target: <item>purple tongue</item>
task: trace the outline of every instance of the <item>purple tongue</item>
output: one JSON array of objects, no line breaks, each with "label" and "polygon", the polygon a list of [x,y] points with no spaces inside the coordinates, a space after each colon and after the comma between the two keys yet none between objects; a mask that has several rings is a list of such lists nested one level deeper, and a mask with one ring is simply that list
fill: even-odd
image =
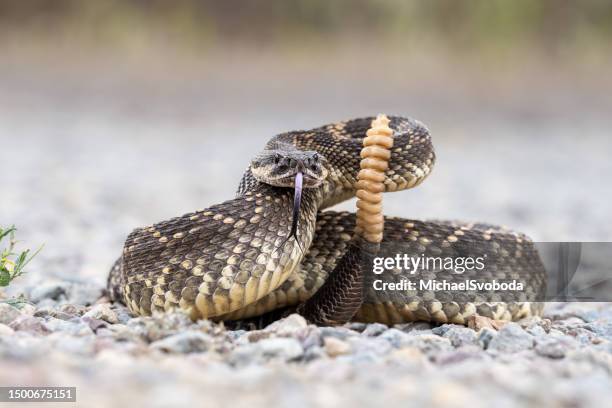
[{"label": "purple tongue", "polygon": [[295,181],[294,183],[295,187],[294,194],[294,201],[292,217],[292,224],[290,233],[288,237],[294,237],[297,241],[297,236],[296,236],[299,218],[299,213],[301,204],[301,200],[303,183],[303,176],[302,172],[297,172],[295,177]]}]

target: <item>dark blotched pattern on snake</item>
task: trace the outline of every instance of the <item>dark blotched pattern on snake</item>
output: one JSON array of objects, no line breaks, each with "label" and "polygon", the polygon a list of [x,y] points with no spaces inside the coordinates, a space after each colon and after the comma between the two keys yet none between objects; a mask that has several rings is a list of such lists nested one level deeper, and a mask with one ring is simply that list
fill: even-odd
[{"label": "dark blotched pattern on snake", "polygon": [[[296,238],[287,239],[291,228],[294,189],[269,185],[260,181],[267,171],[263,163],[255,161],[244,174],[235,198],[220,204],[133,231],[126,240],[123,254],[110,272],[109,289],[112,299],[124,302],[134,314],[145,315],[181,308],[195,319],[235,320],[259,315],[283,307],[302,303],[317,291],[344,253],[353,233],[355,222],[354,214],[322,210],[354,196],[363,138],[373,118],[361,118],[308,130],[282,133],[269,141],[264,152],[278,152],[275,162],[282,163],[284,155],[313,151],[319,154],[325,177],[321,185],[304,189]],[[488,277],[521,277],[533,293],[540,293],[545,283],[545,272],[536,250],[530,240],[522,234],[491,225],[386,218],[380,256],[394,256],[398,251],[416,256],[453,254],[480,251],[496,259],[495,270]],[[366,289],[366,300],[354,319],[390,323],[418,320],[463,323],[475,313],[497,319],[517,319],[541,312],[541,304],[486,294],[476,300],[451,293],[378,292]],[[425,179],[434,165],[435,156],[429,132],[425,126],[411,118],[391,117],[390,127],[394,130],[394,145],[384,184],[386,193],[415,187]],[[402,271],[394,271],[387,277],[391,280],[402,280]]]}]

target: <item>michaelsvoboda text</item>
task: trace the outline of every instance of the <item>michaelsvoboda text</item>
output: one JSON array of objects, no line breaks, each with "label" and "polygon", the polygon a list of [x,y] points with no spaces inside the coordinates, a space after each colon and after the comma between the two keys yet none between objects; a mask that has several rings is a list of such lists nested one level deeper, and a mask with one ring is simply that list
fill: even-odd
[{"label": "michaelsvoboda text", "polygon": [[486,268],[485,257],[432,257],[423,255],[415,257],[404,254],[397,254],[393,257],[375,257],[373,261],[373,271],[374,275],[380,275],[387,271],[401,271],[401,280],[386,281],[382,279],[373,280],[373,288],[378,291],[523,291],[524,283],[516,280],[502,281],[495,280],[483,281],[474,279],[456,280],[419,279],[411,280],[403,272],[413,275],[419,272],[434,272],[439,271],[452,272],[458,275],[471,271],[482,271]]}]

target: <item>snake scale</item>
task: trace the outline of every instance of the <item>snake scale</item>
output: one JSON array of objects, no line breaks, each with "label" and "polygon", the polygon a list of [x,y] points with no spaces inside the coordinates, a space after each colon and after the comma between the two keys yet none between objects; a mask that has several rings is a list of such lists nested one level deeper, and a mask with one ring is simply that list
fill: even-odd
[{"label": "snake scale", "polygon": [[[194,319],[233,320],[245,319],[305,303],[328,281],[351,244],[356,222],[354,213],[323,210],[354,196],[363,139],[374,118],[368,117],[331,124],[305,131],[292,131],[274,136],[252,161],[241,179],[236,197],[222,203],[133,231],[127,238],[122,255],[111,269],[108,282],[111,299],[125,303],[132,313],[142,316],[181,308]],[[425,221],[384,217],[384,236],[379,255],[392,257],[399,252],[415,255],[449,255],[482,253],[496,259],[494,268],[485,272],[487,278],[517,277],[523,279],[531,297],[519,298],[492,293],[481,293],[473,297],[450,292],[374,290],[370,284],[364,285],[364,296],[352,319],[369,322],[398,323],[418,320],[464,324],[476,314],[494,319],[514,320],[541,313],[542,305],[532,301],[545,287],[545,272],[535,247],[525,235],[504,228],[486,224],[443,221]],[[416,187],[429,175],[435,162],[435,155],[429,131],[423,124],[410,118],[390,117],[390,127],[394,133],[394,141],[387,169],[384,173],[384,192],[392,192]],[[342,291],[341,282],[325,292],[328,302],[341,302],[333,297]],[[401,270],[391,270],[387,275],[387,281],[401,281],[407,273]],[[437,271],[436,277],[441,279],[453,271]],[[464,277],[484,277],[468,271]]]}]

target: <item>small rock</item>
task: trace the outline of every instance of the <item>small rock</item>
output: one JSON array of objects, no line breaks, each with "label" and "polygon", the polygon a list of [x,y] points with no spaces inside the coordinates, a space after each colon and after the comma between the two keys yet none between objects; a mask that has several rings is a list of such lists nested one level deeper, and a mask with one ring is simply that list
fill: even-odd
[{"label": "small rock", "polygon": [[402,331],[395,328],[390,328],[380,335],[379,338],[384,339],[390,343],[394,348],[401,348],[403,345],[408,343],[408,337],[411,337]]},{"label": "small rock", "polygon": [[104,292],[104,287],[93,284],[87,284],[80,283],[76,284],[74,283],[67,294],[67,298],[70,303],[77,305],[82,305],[87,306],[92,305],[99,299],[103,296]]},{"label": "small rock", "polygon": [[14,330],[10,327],[4,324],[1,324],[0,322],[0,336],[5,335],[10,335],[14,334]]},{"label": "small rock", "polygon": [[341,340],[345,340],[351,337],[358,336],[358,333],[345,327],[321,327],[320,330],[322,338],[329,337],[333,337],[337,338]]},{"label": "small rock", "polygon": [[274,334],[272,331],[258,330],[253,330],[255,331],[250,331],[246,332],[246,335],[245,335],[249,342],[254,343],[264,339],[266,339],[274,336]]},{"label": "small rock", "polygon": [[7,370],[4,367],[6,362],[6,358],[30,362],[48,354],[52,349],[51,345],[46,340],[46,338],[35,336],[21,336],[17,333],[13,336],[0,336],[0,358],[3,362],[3,374],[7,374]]},{"label": "small rock", "polygon": [[478,333],[478,341],[480,345],[481,345],[483,349],[487,350],[492,339],[498,335],[498,332],[490,328],[482,328]]},{"label": "small rock", "polygon": [[173,313],[168,313],[161,315],[156,315],[149,317],[141,317],[130,319],[126,324],[132,332],[138,335],[144,340],[148,342],[153,342],[167,337],[174,334],[188,330],[194,327],[194,325],[190,318],[183,312],[178,311]]},{"label": "small rock", "polygon": [[599,314],[596,310],[594,310],[586,304],[582,304],[581,302],[565,302],[549,308],[545,309],[545,316],[552,320],[564,320],[575,317],[585,322],[590,322],[596,320]]},{"label": "small rock", "polygon": [[328,337],[324,339],[324,348],[326,353],[331,357],[336,357],[340,355],[349,354],[351,351],[351,345],[345,341],[332,337]]},{"label": "small rock", "polygon": [[271,338],[267,339],[264,339],[254,344],[265,358],[281,358],[288,361],[297,359],[303,355],[304,351],[300,343],[296,339],[290,338]]},{"label": "small rock", "polygon": [[75,315],[68,314],[56,309],[47,307],[41,308],[39,307],[33,314],[34,317],[49,317],[56,318],[64,320],[69,320],[76,317]]},{"label": "small rock", "polygon": [[467,360],[481,360],[485,358],[492,358],[485,353],[483,353],[480,347],[473,345],[466,345],[458,348],[452,351],[438,354],[434,356],[435,363],[442,365],[453,364],[466,361]]},{"label": "small rock", "polygon": [[606,352],[594,349],[583,349],[571,351],[567,353],[567,358],[573,361],[580,362],[585,362],[593,366],[598,366],[605,370],[608,375],[612,375],[612,355]]},{"label": "small rock", "polygon": [[278,320],[267,326],[264,330],[274,332],[279,336],[284,337],[291,336],[304,330],[308,325],[307,321],[301,315],[297,314],[292,314],[285,318]]},{"label": "small rock", "polygon": [[428,355],[434,355],[442,352],[449,351],[454,349],[451,344],[449,339],[437,335],[429,334],[424,334],[418,335],[409,336],[406,343],[407,346],[415,347],[423,352]]},{"label": "small rock", "polygon": [[576,341],[570,338],[562,337],[542,336],[544,337],[536,338],[535,352],[541,356],[556,359],[564,358],[567,352],[576,348]]},{"label": "small rock", "polygon": [[53,317],[49,317],[43,324],[46,329],[51,332],[60,332],[69,334],[73,336],[83,336],[92,334],[92,330],[86,323],[81,321],[77,318],[75,318],[75,321],[71,321],[59,319]]},{"label": "small rock", "polygon": [[87,317],[102,320],[112,324],[120,323],[117,314],[111,308],[110,304],[106,303],[107,304],[98,304],[92,307],[91,310],[84,314],[84,317]]},{"label": "small rock", "polygon": [[45,299],[50,299],[54,301],[60,300],[60,297],[65,296],[67,292],[67,288],[68,284],[65,282],[50,282],[48,283],[43,283],[34,287],[30,293],[30,298],[33,303],[38,303]]},{"label": "small rock", "polygon": [[386,355],[394,349],[389,342],[380,337],[373,337],[360,336],[358,337],[353,337],[348,339],[348,343],[350,344],[353,351],[353,359],[361,359],[369,361],[376,361],[380,359],[380,357]]},{"label": "small rock", "polygon": [[459,326],[452,324],[442,324],[442,325],[435,327],[432,329],[432,333],[440,336],[444,336],[445,333],[450,329],[454,327],[459,327]]},{"label": "small rock", "polygon": [[448,338],[451,342],[454,347],[459,347],[467,345],[478,345],[478,337],[475,331],[471,329],[464,327],[460,327],[454,326],[448,330],[444,333],[443,337]]},{"label": "small rock", "polygon": [[388,326],[385,325],[380,323],[372,323],[367,325],[367,327],[363,330],[362,334],[366,336],[373,337],[380,335],[388,329]]},{"label": "small rock", "polygon": [[270,360],[274,360],[291,361],[299,359],[304,356],[304,350],[300,343],[295,338],[278,337],[274,338],[266,338],[254,343],[245,343],[235,348],[228,357],[227,361],[234,366],[242,366],[254,364],[260,365],[265,363]]},{"label": "small rock", "polygon": [[364,331],[367,327],[367,324],[362,322],[350,322],[343,326],[349,329],[360,333]]},{"label": "small rock", "polygon": [[594,332],[600,337],[604,338],[612,342],[612,321],[605,321],[601,320],[599,321],[591,322],[583,327]]},{"label": "small rock", "polygon": [[[111,332],[113,337],[118,341],[125,342],[143,342],[142,337],[128,326],[123,324],[117,324],[102,328],[92,328],[99,335],[103,334],[103,330],[107,330]],[[93,324],[89,323],[91,328],[92,325]],[[103,323],[105,322],[99,321]]]},{"label": "small rock", "polygon": [[243,329],[238,329],[240,330],[231,330],[227,332],[227,334],[228,338],[232,341],[235,341],[242,337],[247,333],[249,333],[247,331]]},{"label": "small rock", "polygon": [[69,304],[64,304],[60,306],[59,310],[64,313],[74,316],[82,316],[85,312],[86,314],[87,309],[85,306],[81,305],[76,305],[68,303]]},{"label": "small rock", "polygon": [[306,349],[302,358],[304,361],[309,362],[326,357],[327,356],[328,356],[323,348],[316,346],[318,347],[313,347]]},{"label": "small rock", "polygon": [[33,316],[36,310],[35,306],[29,303],[22,303],[17,306],[16,306],[23,316],[24,315]]},{"label": "small rock", "polygon": [[117,315],[117,317],[119,321],[119,323],[126,324],[129,320],[133,318],[133,317],[130,312],[127,308],[121,305],[114,305],[114,309]]},{"label": "small rock", "polygon": [[412,347],[406,347],[393,351],[388,357],[388,361],[392,361],[395,365],[398,363],[404,365],[416,366],[417,368],[422,369],[430,366],[429,359],[418,348]]},{"label": "small rock", "polygon": [[21,316],[14,320],[10,323],[9,327],[16,331],[23,331],[28,332],[32,334],[37,334],[41,335],[46,334],[50,331],[44,326],[42,319],[30,316]]},{"label": "small rock", "polygon": [[209,350],[213,344],[213,339],[211,336],[201,332],[195,331],[188,331],[179,333],[154,342],[151,344],[151,348],[172,353],[186,353],[203,352]]},{"label": "small rock", "polygon": [[315,347],[320,347],[323,343],[322,336],[321,338],[321,333],[318,327],[313,325],[303,330],[300,337],[301,342],[302,346],[305,350]]},{"label": "small rock", "polygon": [[51,344],[54,350],[59,350],[74,356],[91,356],[94,352],[95,336],[89,331],[89,336],[79,336],[77,337],[64,332],[58,332],[50,334],[45,340]]},{"label": "small rock", "polygon": [[13,306],[6,303],[0,303],[0,324],[10,324],[14,320],[21,315],[21,311]]},{"label": "small rock", "polygon": [[100,329],[108,327],[108,323],[102,320],[90,317],[84,316],[81,320],[86,323],[91,330],[97,333]]},{"label": "small rock", "polygon": [[492,339],[489,344],[488,350],[494,350],[509,353],[514,353],[532,348],[534,345],[534,337],[525,331],[517,324],[513,322],[509,322],[502,327],[497,336]]},{"label": "small rock", "polygon": [[33,316],[36,317],[46,317],[51,316],[53,315],[54,309],[50,307],[38,307],[34,313]]}]

